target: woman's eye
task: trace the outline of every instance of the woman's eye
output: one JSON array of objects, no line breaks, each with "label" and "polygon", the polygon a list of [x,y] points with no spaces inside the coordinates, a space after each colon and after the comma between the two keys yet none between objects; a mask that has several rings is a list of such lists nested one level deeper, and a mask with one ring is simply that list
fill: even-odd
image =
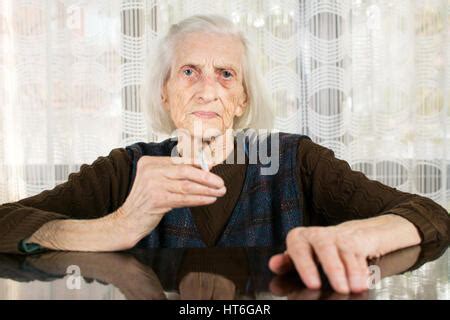
[{"label": "woman's eye", "polygon": [[182,72],[187,76],[191,76],[193,74],[193,70],[191,69],[186,69]]},{"label": "woman's eye", "polygon": [[233,77],[233,75],[230,71],[224,70],[223,72],[222,70],[222,75],[225,79],[229,79]]}]

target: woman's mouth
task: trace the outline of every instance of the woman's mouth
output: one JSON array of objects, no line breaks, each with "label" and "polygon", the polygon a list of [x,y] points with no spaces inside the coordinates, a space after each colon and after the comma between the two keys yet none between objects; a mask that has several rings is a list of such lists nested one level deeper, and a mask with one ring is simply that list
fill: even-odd
[{"label": "woman's mouth", "polygon": [[195,111],[197,112],[192,112],[192,114],[200,118],[206,119],[210,119],[218,116],[218,114],[214,112],[206,111]]}]

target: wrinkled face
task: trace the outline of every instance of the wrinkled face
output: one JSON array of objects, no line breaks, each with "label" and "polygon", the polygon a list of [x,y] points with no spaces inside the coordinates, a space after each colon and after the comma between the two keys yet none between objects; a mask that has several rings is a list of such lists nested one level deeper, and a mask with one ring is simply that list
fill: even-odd
[{"label": "wrinkled face", "polygon": [[180,41],[176,49],[176,55],[172,65],[170,75],[163,89],[162,98],[164,107],[170,114],[171,118],[178,129],[182,128],[187,130],[194,136],[194,126],[201,125],[202,129],[201,133],[203,137],[213,131],[224,133],[228,129],[233,128],[234,117],[239,117],[244,113],[247,102],[247,98],[243,83],[242,68],[241,64],[244,51],[244,47],[240,40],[231,36],[219,35],[204,33],[193,33],[188,35]]}]

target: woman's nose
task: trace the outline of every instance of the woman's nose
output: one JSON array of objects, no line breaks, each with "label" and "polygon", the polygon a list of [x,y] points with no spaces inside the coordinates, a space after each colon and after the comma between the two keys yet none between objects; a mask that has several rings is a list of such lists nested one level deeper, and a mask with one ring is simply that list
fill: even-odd
[{"label": "woman's nose", "polygon": [[210,76],[203,76],[199,84],[199,90],[198,88],[197,98],[200,102],[205,103],[206,103],[217,100],[218,99],[218,95],[217,84],[214,78]]}]

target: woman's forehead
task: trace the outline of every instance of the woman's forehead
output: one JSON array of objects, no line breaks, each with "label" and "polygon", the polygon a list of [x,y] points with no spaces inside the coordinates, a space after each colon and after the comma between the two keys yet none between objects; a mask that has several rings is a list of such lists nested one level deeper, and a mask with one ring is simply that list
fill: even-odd
[{"label": "woman's forehead", "polygon": [[190,65],[201,66],[212,64],[217,68],[231,68],[239,70],[240,68],[244,48],[241,42],[238,38],[230,36],[212,34],[196,33],[188,35],[178,43],[176,50],[176,62],[177,66]]}]

